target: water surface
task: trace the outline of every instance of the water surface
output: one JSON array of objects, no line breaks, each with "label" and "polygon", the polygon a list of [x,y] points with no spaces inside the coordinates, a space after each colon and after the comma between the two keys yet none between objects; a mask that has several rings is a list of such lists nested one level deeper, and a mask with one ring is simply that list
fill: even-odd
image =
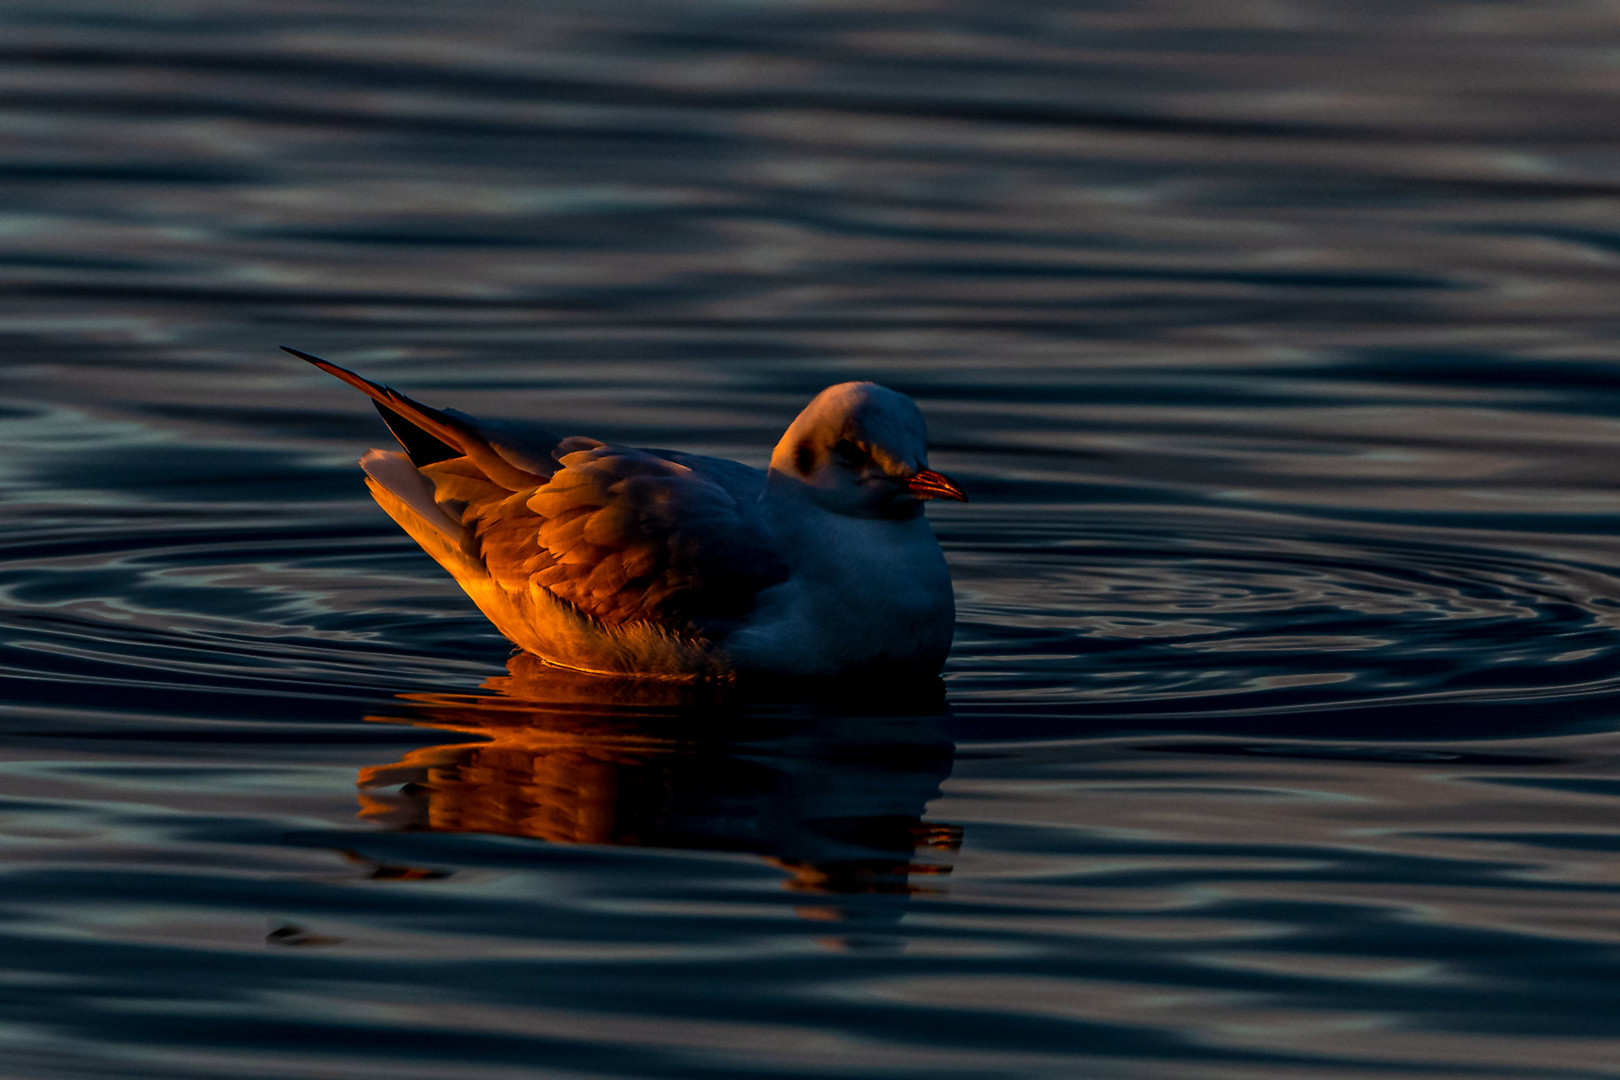
[{"label": "water surface", "polygon": [[[1620,1045],[1620,830],[1619,318],[1620,117],[1612,11],[1587,4],[619,4],[159,3],[52,0],[0,12],[0,498],[0,1053],[16,1078],[483,1077],[1614,1077]],[[353,461],[388,436],[355,394],[275,351],[281,343],[329,356],[436,404],[544,420],[569,432],[726,455],[758,465],[801,404],[829,382],[868,377],[913,394],[930,418],[934,462],[974,496],[931,512],[958,585],[959,630],[940,700],[747,703],[568,680],[520,658],[367,496]]]}]

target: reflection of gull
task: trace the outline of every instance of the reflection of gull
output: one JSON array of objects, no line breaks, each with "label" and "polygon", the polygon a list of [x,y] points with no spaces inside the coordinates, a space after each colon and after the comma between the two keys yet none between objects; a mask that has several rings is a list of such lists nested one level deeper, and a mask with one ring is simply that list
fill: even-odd
[{"label": "reflection of gull", "polygon": [[964,498],[952,480],[927,468],[924,419],[910,398],[871,383],[844,383],[825,390],[796,418],[773,452],[768,473],[713,457],[610,445],[584,437],[560,438],[530,426],[480,420],[457,411],[432,409],[320,359],[289,350],[371,396],[405,452],[370,451],[361,462],[378,503],[453,576],[499,629],[521,647],[553,663],[585,671],[683,678],[758,674],[783,676],[936,675],[950,646],[954,611],[949,575],[922,506],[933,497]]},{"label": "reflection of gull", "polygon": [[[954,747],[932,715],[866,715],[842,720],[823,711],[795,722],[754,715],[728,724],[723,708],[681,709],[671,690],[637,706],[635,688],[664,685],[582,678],[519,655],[511,661],[512,675],[489,680],[491,690],[543,697],[547,703],[471,695],[409,695],[411,721],[477,736],[482,740],[415,749],[396,763],[361,770],[362,814],[395,828],[524,836],[559,843],[749,852],[790,870],[789,887],[817,893],[910,893],[912,876],[947,872],[936,858],[959,844],[959,830],[922,821],[923,811],[951,770]],[[693,739],[696,715],[706,719],[711,729]]]}]

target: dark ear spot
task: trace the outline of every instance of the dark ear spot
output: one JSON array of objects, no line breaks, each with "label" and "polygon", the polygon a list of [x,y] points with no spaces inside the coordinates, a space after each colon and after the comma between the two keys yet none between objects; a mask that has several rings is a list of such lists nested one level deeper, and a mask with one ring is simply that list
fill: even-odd
[{"label": "dark ear spot", "polygon": [[795,451],[795,465],[798,472],[802,475],[806,475],[811,472],[814,464],[814,451],[808,441],[799,443]]}]

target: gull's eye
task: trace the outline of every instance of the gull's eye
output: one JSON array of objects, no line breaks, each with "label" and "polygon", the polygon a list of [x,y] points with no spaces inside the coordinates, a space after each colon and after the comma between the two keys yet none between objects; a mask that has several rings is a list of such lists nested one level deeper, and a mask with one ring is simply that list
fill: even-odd
[{"label": "gull's eye", "polygon": [[831,450],[846,466],[858,467],[867,463],[871,459],[868,451],[852,440],[844,439],[836,443]]}]

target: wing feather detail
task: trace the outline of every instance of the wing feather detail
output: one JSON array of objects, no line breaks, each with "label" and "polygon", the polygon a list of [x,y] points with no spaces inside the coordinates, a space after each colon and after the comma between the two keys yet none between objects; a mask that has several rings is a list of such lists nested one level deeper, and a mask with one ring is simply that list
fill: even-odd
[{"label": "wing feather detail", "polygon": [[575,437],[559,444],[555,471],[548,481],[513,491],[483,473],[476,462],[464,457],[422,466],[421,473],[433,486],[438,507],[465,527],[468,551],[485,567],[490,578],[514,592],[535,584],[590,618],[609,627],[647,621],[681,634],[706,636],[748,613],[758,592],[788,576],[751,504],[689,467],[648,451],[613,446]]},{"label": "wing feather detail", "polygon": [[321,359],[288,349],[374,399],[406,453],[372,451],[363,461],[377,500],[459,583],[508,637],[552,661],[589,670],[701,670],[709,661],[708,646],[749,613],[759,593],[789,576],[756,509],[764,474],[736,463],[673,452],[618,447],[584,437],[557,438],[534,426],[475,418],[451,409],[437,410]]}]

